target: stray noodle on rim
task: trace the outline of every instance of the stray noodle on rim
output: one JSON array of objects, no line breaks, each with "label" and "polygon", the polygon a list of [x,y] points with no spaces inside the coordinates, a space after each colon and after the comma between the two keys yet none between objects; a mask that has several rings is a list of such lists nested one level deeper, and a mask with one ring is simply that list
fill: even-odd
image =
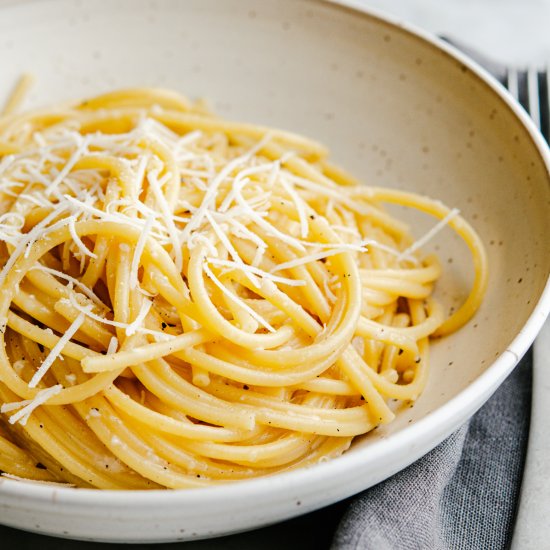
[{"label": "stray noodle on rim", "polygon": [[[0,448],[0,469],[10,477],[107,489],[188,488],[249,478],[310,465],[338,456],[349,447],[354,437],[391,421],[400,405],[417,399],[428,377],[429,338],[455,332],[475,314],[487,286],[487,260],[480,238],[456,210],[414,193],[362,185],[327,160],[327,150],[315,141],[287,132],[220,119],[173,91],[146,88],[115,91],[85,101],[19,114],[15,111],[30,81],[24,76],[0,120]],[[471,251],[475,274],[471,292],[461,307],[447,319],[431,292],[442,270],[436,256],[421,256],[420,247],[447,224],[462,237]],[[381,203],[393,203],[417,209],[440,219],[431,231],[415,242],[404,223],[386,213]]]}]

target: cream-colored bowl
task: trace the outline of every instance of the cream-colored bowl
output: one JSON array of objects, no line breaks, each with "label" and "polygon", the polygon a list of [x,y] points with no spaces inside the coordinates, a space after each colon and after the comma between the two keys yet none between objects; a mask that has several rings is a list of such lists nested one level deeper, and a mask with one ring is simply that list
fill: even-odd
[{"label": "cream-colored bowl", "polygon": [[[345,456],[305,470],[208,489],[178,491],[110,492],[56,488],[2,479],[0,485],[0,522],[25,529],[84,539],[130,541],[165,541],[217,535],[269,524],[320,507],[364,489],[392,475],[431,449],[476,411],[504,379],[533,340],[549,308],[550,220],[549,152],[527,117],[492,79],[447,46],[403,25],[335,3],[301,0],[152,0],[104,0],[94,1],[45,0],[0,3],[0,91],[6,94],[22,71],[32,72],[38,80],[30,99],[33,104],[76,98],[119,86],[140,85],[164,86],[209,99],[220,115],[295,130],[323,141],[332,148],[333,158],[368,183],[410,189],[436,197],[461,210],[481,234],[489,254],[491,272],[488,293],[480,311],[462,331],[433,344],[431,383],[417,404],[400,415],[395,423],[357,442]],[[450,309],[465,296],[471,277],[469,258],[463,245],[446,230],[429,245],[440,253],[446,269],[438,293]],[[434,221],[403,212],[419,237]]]}]

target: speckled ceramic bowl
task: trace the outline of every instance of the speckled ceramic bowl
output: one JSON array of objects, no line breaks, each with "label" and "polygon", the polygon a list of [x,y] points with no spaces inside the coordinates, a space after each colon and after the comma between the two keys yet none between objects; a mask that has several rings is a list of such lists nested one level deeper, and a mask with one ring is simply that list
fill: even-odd
[{"label": "speckled ceramic bowl", "polygon": [[[260,526],[318,508],[364,489],[392,475],[431,449],[476,411],[504,379],[533,340],[549,308],[548,278],[550,259],[550,196],[548,151],[527,117],[487,75],[441,42],[401,24],[341,4],[302,0],[185,0],[103,0],[88,2],[72,0],[10,1],[0,1],[0,92],[7,93],[22,70],[34,73],[38,80],[29,102],[35,104],[83,96],[118,86],[147,85],[172,87],[193,96],[206,96],[221,115],[295,130],[330,144],[335,159],[367,182],[424,192],[460,209],[480,233],[488,249],[491,273],[488,294],[480,311],[466,328],[433,345],[430,385],[414,408],[404,411],[392,425],[358,441],[344,457],[304,470],[210,489],[127,493],[53,488],[3,479],[0,485],[0,522],[21,528],[82,539],[130,541],[164,541],[212,536]],[[449,308],[465,296],[472,275],[467,253],[450,232],[443,232],[431,244],[441,255],[447,269],[438,292]],[[410,218],[419,236],[432,220]]]}]

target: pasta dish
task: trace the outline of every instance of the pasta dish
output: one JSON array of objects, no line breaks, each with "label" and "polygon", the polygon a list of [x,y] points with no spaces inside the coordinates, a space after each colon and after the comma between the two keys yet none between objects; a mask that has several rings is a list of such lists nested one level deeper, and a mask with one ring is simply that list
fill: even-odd
[{"label": "pasta dish", "polygon": [[[325,146],[293,133],[217,118],[205,106],[166,89],[131,89],[107,93],[81,102],[17,114],[15,97],[0,120],[0,466],[6,476],[104,489],[191,488],[267,475],[316,464],[344,453],[354,438],[392,420],[400,407],[418,399],[429,373],[429,339],[455,332],[471,318],[481,302],[487,283],[487,259],[480,239],[458,211],[426,197],[404,191],[363,185],[328,160]],[[436,257],[421,253],[422,246],[446,225],[459,234],[470,249],[475,273],[471,293],[449,318],[432,294],[442,269]],[[432,230],[415,240],[406,224],[385,211],[384,204],[400,204],[436,217]]]}]

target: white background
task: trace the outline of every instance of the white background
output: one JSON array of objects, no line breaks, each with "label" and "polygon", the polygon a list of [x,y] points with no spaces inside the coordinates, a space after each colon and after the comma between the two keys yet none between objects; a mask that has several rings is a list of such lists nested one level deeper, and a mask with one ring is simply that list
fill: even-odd
[{"label": "white background", "polygon": [[372,7],[433,32],[457,38],[476,48],[500,62],[521,66],[532,64],[541,67],[550,63],[550,0],[357,0],[357,3],[366,7]]}]

